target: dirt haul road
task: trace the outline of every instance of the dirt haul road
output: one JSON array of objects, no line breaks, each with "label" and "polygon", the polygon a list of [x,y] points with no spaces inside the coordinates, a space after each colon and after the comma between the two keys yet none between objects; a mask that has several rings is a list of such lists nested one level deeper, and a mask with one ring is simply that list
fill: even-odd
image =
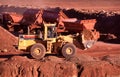
[{"label": "dirt haul road", "polygon": [[89,55],[95,57],[101,57],[112,54],[120,54],[120,44],[116,44],[101,42],[97,42],[93,47],[87,50],[82,50],[78,49],[78,54],[81,55],[79,54],[84,54]]}]

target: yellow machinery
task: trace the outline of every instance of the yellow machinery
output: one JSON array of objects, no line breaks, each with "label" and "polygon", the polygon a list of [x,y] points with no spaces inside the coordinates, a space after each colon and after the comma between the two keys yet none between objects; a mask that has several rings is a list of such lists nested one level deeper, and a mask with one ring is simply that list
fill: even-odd
[{"label": "yellow machinery", "polygon": [[76,47],[73,43],[73,35],[67,35],[61,36],[63,35],[58,35],[56,29],[56,24],[48,24],[44,23],[43,25],[43,29],[39,31],[39,33],[32,35],[31,34],[25,35],[19,35],[19,40],[18,49],[23,50],[28,50],[32,56],[32,57],[36,59],[40,59],[44,57],[46,55],[44,54],[49,54],[53,53],[57,54],[61,54],[66,58],[73,57],[76,53]]}]

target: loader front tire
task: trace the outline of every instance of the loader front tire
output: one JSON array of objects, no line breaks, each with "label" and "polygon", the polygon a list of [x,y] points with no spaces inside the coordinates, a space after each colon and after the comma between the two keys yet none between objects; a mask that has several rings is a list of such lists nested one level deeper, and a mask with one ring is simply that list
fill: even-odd
[{"label": "loader front tire", "polygon": [[74,56],[75,56],[76,52],[76,46],[74,44],[70,43],[66,43],[62,48],[62,55],[66,58],[70,58]]},{"label": "loader front tire", "polygon": [[35,44],[30,48],[30,53],[33,58],[37,59],[41,59],[45,56],[46,50],[45,46],[43,44],[39,43]]}]

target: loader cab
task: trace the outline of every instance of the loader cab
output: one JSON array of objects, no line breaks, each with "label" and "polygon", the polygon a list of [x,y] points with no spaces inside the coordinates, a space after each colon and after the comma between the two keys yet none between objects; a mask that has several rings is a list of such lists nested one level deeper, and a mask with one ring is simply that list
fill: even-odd
[{"label": "loader cab", "polygon": [[52,50],[52,44],[56,42],[56,24],[54,24],[46,23],[48,24],[44,23],[44,34],[43,35],[44,39],[42,40],[46,41],[46,50],[47,52],[45,53],[53,53],[51,52]]},{"label": "loader cab", "polygon": [[57,34],[56,33],[56,24],[48,24],[44,23],[44,40],[51,40],[56,39]]}]

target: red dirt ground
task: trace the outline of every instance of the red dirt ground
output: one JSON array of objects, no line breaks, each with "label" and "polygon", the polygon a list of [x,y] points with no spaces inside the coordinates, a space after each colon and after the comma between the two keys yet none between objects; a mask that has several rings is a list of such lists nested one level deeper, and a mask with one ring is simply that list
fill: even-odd
[{"label": "red dirt ground", "polygon": [[100,42],[96,42],[98,43],[94,43],[96,44],[91,48],[87,50],[82,50],[78,49],[78,53],[80,54],[84,54],[89,55],[95,57],[100,57],[112,54],[120,54],[120,44],[115,44]]},{"label": "red dirt ground", "polygon": [[[112,77],[119,77],[120,75],[120,44],[113,44],[101,42],[100,41],[96,43],[95,44],[91,49],[86,50],[82,50],[78,49],[78,52],[76,56],[72,58],[68,59],[70,60],[65,60],[64,58],[60,58],[55,56],[47,56],[41,61],[33,59],[27,58],[27,56],[15,56],[11,57],[5,56],[4,57],[0,56],[0,76],[5,77],[9,76],[10,77],[17,77],[15,76],[22,77],[34,77],[32,76],[39,77]],[[0,46],[0,47],[4,49],[4,48],[8,48],[8,51],[15,51],[14,48],[13,43],[14,45],[16,40],[17,41],[16,37],[11,37],[14,36],[8,33],[10,32],[6,32],[2,31],[1,34],[6,34],[10,37],[9,38],[2,38],[0,39],[4,41],[5,39],[7,40]],[[7,36],[1,35],[0,36],[1,37],[5,37]],[[1,30],[4,30],[2,27]],[[8,40],[6,39],[10,39],[11,40]],[[3,54],[6,53],[5,51]],[[6,47],[1,47],[4,46]],[[15,40],[12,40],[13,39]],[[14,50],[11,50],[12,49]]]}]

